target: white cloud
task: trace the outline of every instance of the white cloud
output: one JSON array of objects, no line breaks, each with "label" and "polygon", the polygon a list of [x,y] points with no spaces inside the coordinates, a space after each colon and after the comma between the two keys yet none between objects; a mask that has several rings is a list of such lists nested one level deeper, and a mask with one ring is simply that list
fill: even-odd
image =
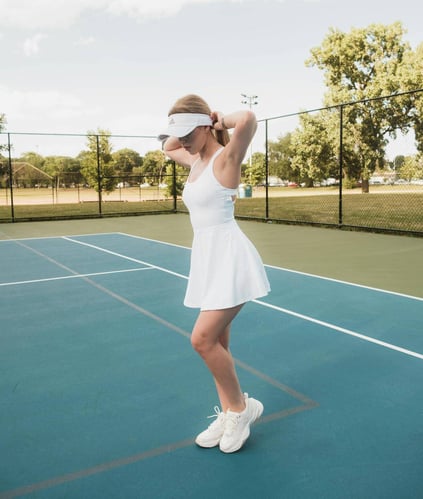
[{"label": "white cloud", "polygon": [[41,33],[37,33],[37,34],[31,37],[26,39],[23,44],[23,50],[24,54],[28,57],[35,55],[39,52],[39,44],[41,40],[47,38],[47,35]]},{"label": "white cloud", "polygon": [[32,2],[28,0],[0,0],[0,26],[6,28],[25,29],[29,30],[40,29],[62,29],[71,26],[80,16],[83,12],[88,10],[106,8],[109,2],[105,0],[38,0]]},{"label": "white cloud", "polygon": [[0,0],[0,26],[9,29],[22,29],[31,30],[46,29],[51,30],[68,28],[87,11],[102,10],[112,15],[125,15],[141,20],[150,18],[167,17],[174,15],[187,5],[223,2],[236,2],[241,3],[248,0],[122,0],[40,0],[32,2],[28,0]]},{"label": "white cloud", "polygon": [[[141,20],[147,18],[164,17],[168,17],[173,15],[180,11],[185,5],[211,3],[217,0],[160,0],[140,2],[139,0],[114,0],[108,2],[107,11],[115,15],[127,15]],[[229,2],[234,0],[225,0]]]},{"label": "white cloud", "polygon": [[[5,131],[12,134],[13,154],[17,156],[26,151],[38,151],[44,155],[56,154],[73,156],[83,149],[85,143],[84,134],[89,130],[94,130],[98,127],[109,129],[114,133],[128,135],[154,135],[165,123],[164,114],[158,116],[153,114],[121,110],[111,113],[109,103],[103,104],[91,105],[73,94],[59,91],[53,89],[42,91],[19,91],[0,85],[0,100],[2,104],[1,113],[5,113],[6,121]],[[142,154],[160,147],[156,138],[130,138],[113,139],[114,149],[129,147],[139,150]],[[53,133],[66,134],[82,134],[82,137],[65,136],[55,137]],[[0,136],[0,144],[6,140],[4,136]]]},{"label": "white cloud", "polygon": [[64,119],[80,118],[94,115],[98,112],[98,108],[89,107],[77,97],[69,93],[62,92],[55,90],[33,91],[21,91],[15,90],[5,87],[0,87],[0,102],[2,102],[2,111],[6,116],[10,129],[14,128],[14,123],[20,123],[19,128],[22,128],[22,123],[26,124],[25,129],[31,128],[33,122],[38,124],[41,116],[46,117],[45,124],[46,128],[53,129],[57,121],[63,122]]},{"label": "white cloud", "polygon": [[[184,7],[189,5],[213,3],[246,3],[255,1],[253,0],[159,0],[151,1],[129,0],[108,0],[106,10],[110,13],[116,15],[124,15],[141,20],[152,18],[169,17],[178,13]],[[261,0],[266,2],[273,1],[282,3],[286,0]],[[321,1],[319,0],[307,0],[310,1]]]}]

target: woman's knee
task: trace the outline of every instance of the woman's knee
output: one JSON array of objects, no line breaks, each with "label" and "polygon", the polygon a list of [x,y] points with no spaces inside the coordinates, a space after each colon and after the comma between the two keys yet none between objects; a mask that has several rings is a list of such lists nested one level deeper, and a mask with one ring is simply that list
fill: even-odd
[{"label": "woman's knee", "polygon": [[231,309],[227,309],[220,311],[211,311],[201,312],[194,327],[191,337],[191,342],[193,349],[203,357],[210,351],[217,346],[222,347],[226,350],[229,350],[229,339],[231,322],[243,305],[240,305]]},{"label": "woman's knee", "polygon": [[202,356],[206,355],[208,351],[210,351],[213,347],[215,342],[212,341],[206,331],[195,328],[191,336],[191,343],[192,347],[198,354]]},{"label": "woman's knee", "polygon": [[191,345],[194,350],[198,353],[199,353],[200,355],[204,348],[204,339],[203,339],[198,335],[193,332],[191,336]]}]

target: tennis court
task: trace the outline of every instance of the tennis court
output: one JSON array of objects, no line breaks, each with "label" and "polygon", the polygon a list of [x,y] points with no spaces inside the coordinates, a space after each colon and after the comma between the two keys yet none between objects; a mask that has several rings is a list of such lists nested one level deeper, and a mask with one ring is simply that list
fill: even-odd
[{"label": "tennis court", "polygon": [[0,498],[210,498],[215,497],[282,498],[417,498],[423,489],[423,374],[423,295],[395,292],[271,264],[266,266],[272,289],[270,296],[247,304],[233,324],[232,349],[243,389],[264,403],[265,411],[242,451],[228,456],[215,449],[200,449],[194,445],[194,436],[206,427],[217,401],[210,375],[189,344],[190,331],[198,312],[182,307],[189,265],[190,247],[118,231],[93,233],[71,232],[46,236],[8,237],[0,241],[0,289],[1,341]]}]

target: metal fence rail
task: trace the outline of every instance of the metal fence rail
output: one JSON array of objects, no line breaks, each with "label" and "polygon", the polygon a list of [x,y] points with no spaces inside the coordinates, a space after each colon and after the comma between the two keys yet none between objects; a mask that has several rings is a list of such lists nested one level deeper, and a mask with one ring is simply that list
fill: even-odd
[{"label": "metal fence rail", "polygon": [[[395,168],[383,177],[366,179],[359,185],[347,182],[345,176],[348,160],[346,147],[348,128],[343,120],[346,108],[380,99],[395,99],[411,94],[420,94],[423,89],[354,103],[348,103],[259,120],[259,128],[253,143],[254,150],[262,152],[265,158],[264,181],[259,185],[249,186],[249,192],[241,191],[235,207],[236,216],[240,218],[285,223],[305,224],[423,236],[423,178],[400,179]],[[128,171],[111,173],[103,168],[101,152],[97,151],[97,175],[94,186],[78,169],[51,176],[41,168],[16,158],[16,150],[44,151],[53,141],[57,155],[68,158],[83,150],[87,136],[79,134],[49,134],[1,132],[0,137],[0,222],[15,222],[29,220],[84,218],[162,213],[187,212],[179,194],[187,176],[172,161],[165,161],[160,175],[150,174],[147,182],[146,176]],[[269,170],[271,143],[296,127],[301,116],[311,115],[323,111],[338,116],[338,134],[334,178],[306,186],[300,179],[296,182],[274,182]],[[160,146],[154,136],[127,136],[110,134],[114,147],[128,148],[140,152],[159,150]],[[405,156],[416,154],[415,144],[408,143],[400,153]],[[104,188],[109,180],[113,188]],[[101,136],[95,135],[98,144]]]}]

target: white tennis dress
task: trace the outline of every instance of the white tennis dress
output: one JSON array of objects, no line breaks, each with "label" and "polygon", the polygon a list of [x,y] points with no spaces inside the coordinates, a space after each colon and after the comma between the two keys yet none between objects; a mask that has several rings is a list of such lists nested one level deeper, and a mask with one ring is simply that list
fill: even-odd
[{"label": "white tennis dress", "polygon": [[[223,187],[215,177],[213,166],[215,159],[224,148],[220,148],[213,156],[207,166],[195,181],[188,180],[185,185],[182,198],[189,211],[194,234],[189,279],[184,302],[184,306],[206,310],[213,310],[229,308],[266,295],[271,290],[262,261],[256,249],[239,227],[234,218],[234,200],[237,190]],[[196,167],[194,163],[191,171]]]}]

